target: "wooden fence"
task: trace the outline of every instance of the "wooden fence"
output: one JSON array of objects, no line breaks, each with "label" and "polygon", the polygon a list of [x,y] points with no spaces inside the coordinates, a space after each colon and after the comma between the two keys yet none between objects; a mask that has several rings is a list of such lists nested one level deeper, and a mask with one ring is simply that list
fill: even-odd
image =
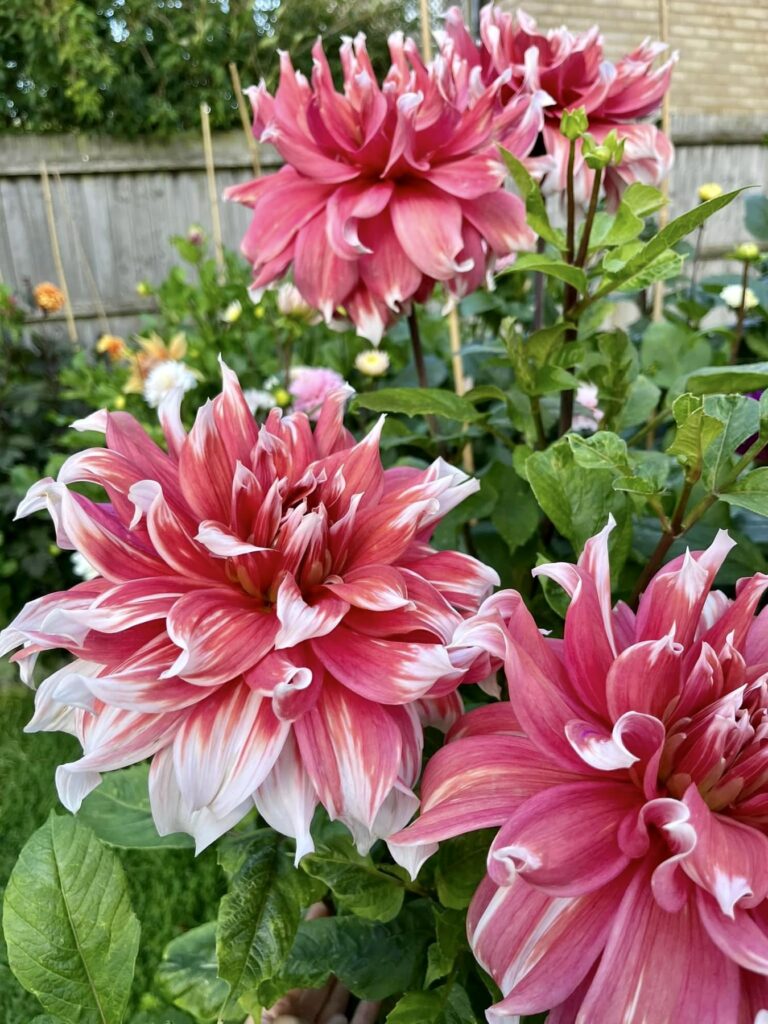
[{"label": "wooden fence", "polygon": [[[163,143],[150,141],[130,142],[74,136],[26,136],[0,135],[0,276],[22,294],[28,282],[56,279],[40,178],[41,160],[48,165],[61,252],[81,341],[90,342],[107,326],[115,333],[131,333],[148,304],[135,292],[138,280],[158,282],[178,259],[168,240],[172,234],[184,234],[193,222],[210,229],[204,157],[199,135]],[[768,191],[768,151],[763,143],[768,133],[768,116],[746,119],[673,116],[672,133],[677,152],[671,190],[672,215],[695,203],[698,185],[715,180],[725,188],[751,184]],[[230,132],[213,137],[218,191],[254,175],[242,132]],[[705,256],[717,260],[736,242],[745,238],[742,203],[738,201],[707,227]],[[237,248],[249,220],[249,210],[235,204],[221,204],[224,241],[228,247]],[[267,174],[278,165],[276,153],[263,146],[262,161]]]}]

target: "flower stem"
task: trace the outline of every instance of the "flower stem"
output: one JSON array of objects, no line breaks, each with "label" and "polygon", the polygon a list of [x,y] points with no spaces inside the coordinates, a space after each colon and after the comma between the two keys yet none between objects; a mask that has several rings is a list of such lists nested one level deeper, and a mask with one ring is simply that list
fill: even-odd
[{"label": "flower stem", "polygon": [[579,250],[576,259],[576,266],[583,268],[586,264],[589,248],[589,243],[599,200],[600,190],[602,179],[602,168],[598,168],[595,172],[588,210],[582,234]]},{"label": "flower stem", "polygon": [[730,363],[733,364],[737,361],[740,348],[744,333],[744,324],[746,308],[746,299],[749,274],[749,264],[745,259],[743,268],[741,285],[742,289],[742,294],[737,316],[737,321],[731,346],[730,357]]},{"label": "flower stem", "polygon": [[[534,274],[534,311],[532,325],[534,331],[541,330],[544,324],[545,275],[539,271]],[[544,254],[546,247],[546,242],[542,237],[537,238],[536,249],[537,253]]]},{"label": "flower stem", "polygon": [[[571,265],[575,265],[575,184],[574,179],[576,143],[571,139],[570,143],[567,173],[567,216],[566,239],[566,260]],[[560,410],[558,436],[564,436],[571,428],[573,419],[574,395],[573,390],[563,390],[560,395]],[[563,303],[563,316],[567,322],[570,318],[578,300],[577,290],[568,283],[564,288]],[[568,327],[564,339],[566,344],[573,342],[578,334],[574,327]]]},{"label": "flower stem", "polygon": [[[415,367],[420,388],[428,388],[429,386],[422,344],[415,304],[413,302],[407,318],[410,334]],[[433,438],[438,438],[439,432],[436,417],[427,414],[426,420],[429,431]]]}]

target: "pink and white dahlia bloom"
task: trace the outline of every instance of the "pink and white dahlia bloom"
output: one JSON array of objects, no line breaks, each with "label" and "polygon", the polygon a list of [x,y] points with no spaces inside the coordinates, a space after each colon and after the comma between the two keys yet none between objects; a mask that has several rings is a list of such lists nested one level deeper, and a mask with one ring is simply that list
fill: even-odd
[{"label": "pink and white dahlia bloom", "polygon": [[311,82],[293,68],[288,53],[281,54],[281,79],[274,99],[262,85],[250,90],[256,136],[274,145],[286,164],[279,172],[228,190],[227,197],[253,207],[253,218],[241,249],[254,266],[253,288],[258,290],[280,277],[292,265],[295,282],[302,295],[330,321],[342,307],[361,334],[377,345],[387,324],[414,300],[425,301],[437,281],[458,296],[480,287],[492,263],[534,243],[519,199],[503,190],[504,168],[494,145],[493,118],[497,85],[487,88],[459,55],[441,56],[425,67],[413,42],[396,33],[389,39],[393,65],[382,85],[378,84],[361,35],[342,44],[343,92],[337,91],[320,41],[316,44]]},{"label": "pink and white dahlia bloom", "polygon": [[[421,768],[422,720],[450,722],[461,707],[455,688],[468,675],[459,655],[452,661],[448,648],[452,635],[496,583],[496,574],[465,554],[431,549],[428,537],[442,516],[478,484],[439,460],[427,469],[382,469],[378,445],[381,422],[357,445],[341,423],[347,388],[328,398],[313,430],[306,415],[271,412],[262,428],[256,426],[234,374],[224,366],[223,392],[201,408],[188,436],[179,420],[180,391],[159,408],[169,450],[159,448],[130,415],[99,412],[78,425],[105,431],[107,445],[70,456],[57,477],[36,483],[18,509],[21,516],[47,507],[56,525],[58,546],[78,550],[99,573],[96,578],[29,603],[0,637],[0,650],[14,649],[28,681],[39,651],[64,647],[75,659],[39,685],[30,730],[65,730],[79,737],[83,757],[56,770],[61,801],[74,812],[104,773],[152,757],[149,784],[153,814],[160,834],[189,831],[203,849],[256,805],[268,824],[297,839],[297,857],[312,849],[309,821],[318,802],[350,828],[361,850],[405,824],[418,802],[411,789]],[[80,481],[101,485],[108,500],[96,503],[69,486]]]},{"label": "pink and white dahlia bloom", "polygon": [[534,571],[558,582],[571,597],[562,640],[544,638],[516,592],[496,593],[456,639],[504,659],[510,702],[470,712],[452,727],[447,745],[429,762],[423,777],[421,818],[394,839],[400,849],[480,828],[501,826],[488,855],[488,872],[469,909],[468,932],[476,957],[499,985],[505,998],[487,1012],[491,1024],[512,1024],[520,1015],[553,1009],[548,1019],[559,1024],[753,1022],[768,1006],[768,612],[755,615],[768,575],[741,580],[734,601],[710,587],[733,542],[722,531],[708,550],[678,557],[662,568],[648,585],[635,614],[624,603],[611,608],[608,544],[610,525],[588,543],[577,565],[553,563]]},{"label": "pink and white dahlia bloom", "polygon": [[[597,27],[575,34],[563,27],[542,33],[532,18],[520,9],[514,15],[491,3],[481,10],[479,44],[470,37],[459,8],[449,10],[443,39],[481,74],[483,82],[490,87],[504,74],[508,79],[497,95],[506,113],[496,125],[503,141],[521,158],[531,154],[537,135],[520,129],[536,114],[544,152],[531,156],[527,164],[541,181],[545,194],[561,194],[565,191],[569,145],[558,129],[563,112],[584,107],[589,119],[589,131],[600,142],[612,129],[626,142],[621,166],[607,169],[605,187],[609,201],[615,201],[627,183],[659,184],[671,167],[673,152],[668,138],[650,124],[639,121],[657,112],[668,89],[676,55],[657,68],[652,67],[666,46],[648,40],[614,64],[604,58],[602,37]],[[575,180],[577,200],[588,201],[594,174],[583,161],[578,143]]]},{"label": "pink and white dahlia bloom", "polygon": [[333,393],[346,386],[344,379],[338,372],[328,368],[321,367],[297,366],[290,369],[288,390],[293,400],[292,405],[294,412],[305,412],[311,420],[317,420],[325,402]]}]

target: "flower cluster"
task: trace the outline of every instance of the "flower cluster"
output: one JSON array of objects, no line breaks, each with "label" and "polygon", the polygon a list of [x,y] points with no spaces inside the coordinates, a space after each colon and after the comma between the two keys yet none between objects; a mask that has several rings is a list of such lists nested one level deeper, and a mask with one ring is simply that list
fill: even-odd
[{"label": "flower cluster", "polygon": [[562,640],[545,640],[516,592],[495,594],[455,639],[504,661],[510,702],[470,712],[452,727],[447,745],[429,762],[422,781],[422,817],[393,840],[397,851],[479,828],[501,826],[488,855],[488,872],[469,909],[468,932],[476,957],[498,983],[505,998],[487,1013],[491,1024],[512,1024],[521,1015],[553,1008],[549,1019],[607,1024],[619,1021],[753,1021],[768,1005],[768,774],[766,767],[768,707],[768,610],[754,616],[768,579],[760,574],[739,583],[735,600],[709,589],[733,542],[722,532],[708,550],[675,558],[652,578],[634,614],[624,603],[611,608],[608,542],[611,524],[588,543],[577,565],[550,563],[534,571],[559,583],[571,597]]},{"label": "flower cluster", "polygon": [[443,54],[427,67],[412,42],[395,33],[390,40],[392,68],[381,86],[377,81],[362,37],[344,42],[341,51],[344,79],[343,93],[336,90],[321,43],[316,44],[311,82],[294,70],[289,55],[281,54],[281,79],[274,98],[261,86],[250,91],[256,136],[276,147],[286,164],[278,173],[229,189],[227,197],[253,207],[253,218],[242,248],[253,264],[255,292],[282,276],[291,265],[298,292],[330,322],[342,307],[362,335],[377,345],[388,322],[411,301],[425,301],[438,281],[457,296],[473,291],[482,284],[494,260],[507,258],[534,242],[519,199],[503,190],[504,169],[494,143],[494,112],[499,84],[486,89],[459,53]]},{"label": "flower cluster", "polygon": [[[669,85],[676,55],[654,70],[653,65],[666,46],[646,41],[615,64],[605,59],[601,34],[596,26],[582,33],[572,33],[563,27],[543,33],[525,12],[509,13],[490,3],[481,12],[479,45],[472,41],[458,7],[449,10],[442,45],[462,54],[489,87],[504,74],[509,79],[498,95],[499,109],[498,133],[506,145],[518,156],[529,156],[530,171],[541,181],[544,194],[564,194],[567,182],[569,143],[559,129],[563,112],[585,109],[591,136],[600,144],[612,130],[625,145],[619,165],[607,168],[605,186],[608,199],[614,203],[626,185],[635,181],[657,186],[672,168],[672,146],[664,134],[642,119],[657,112]],[[595,173],[585,163],[581,140],[576,143],[574,176],[576,200],[585,204],[590,194]]]},{"label": "flower cluster", "polygon": [[[159,832],[188,831],[203,849],[254,806],[275,829],[297,838],[297,858],[313,848],[308,826],[318,801],[351,829],[361,849],[406,824],[418,804],[412,789],[421,767],[422,721],[450,723],[462,707],[455,691],[460,682],[484,677],[490,664],[450,656],[451,637],[498,581],[495,573],[468,555],[430,548],[429,537],[443,515],[477,488],[477,483],[439,460],[425,470],[381,467],[378,444],[381,422],[357,445],[341,424],[347,388],[336,391],[324,404],[313,430],[304,413],[283,417],[277,409],[257,428],[234,374],[224,366],[224,392],[201,408],[188,435],[179,420],[180,387],[158,405],[168,448],[166,453],[125,413],[98,412],[75,426],[105,432],[106,447],[77,452],[64,463],[57,480],[45,479],[33,486],[19,508],[19,516],[47,507],[55,523],[58,547],[78,551],[95,572],[94,578],[30,603],[0,636],[0,649],[23,648],[13,656],[29,681],[39,651],[64,647],[75,660],[40,683],[30,730],[65,730],[79,737],[84,756],[57,769],[57,785],[62,802],[74,812],[103,773],[152,757],[149,786],[153,813]],[[69,487],[80,480],[102,486],[108,500],[99,504]]]}]

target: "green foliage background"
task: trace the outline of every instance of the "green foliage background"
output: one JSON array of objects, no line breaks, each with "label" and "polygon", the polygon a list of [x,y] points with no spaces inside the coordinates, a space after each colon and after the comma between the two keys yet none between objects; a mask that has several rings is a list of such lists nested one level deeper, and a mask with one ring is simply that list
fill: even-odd
[{"label": "green foliage background", "polygon": [[366,32],[373,64],[382,75],[389,67],[386,37],[394,30],[418,31],[417,5],[403,0],[210,0],[4,0],[0,5],[0,130],[40,132],[86,131],[126,137],[148,134],[165,135],[198,127],[200,101],[209,103],[214,128],[235,127],[239,122],[227,64],[236,61],[244,88],[264,78],[272,88],[278,74],[277,49],[291,50],[295,64],[307,73],[311,70],[311,47],[321,33],[332,64],[338,68],[337,50],[342,36]]}]

